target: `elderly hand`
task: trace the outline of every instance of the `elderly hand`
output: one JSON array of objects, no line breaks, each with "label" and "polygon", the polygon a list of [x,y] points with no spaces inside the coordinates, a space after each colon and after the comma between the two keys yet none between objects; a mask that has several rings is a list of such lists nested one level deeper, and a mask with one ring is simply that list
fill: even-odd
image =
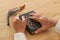
[{"label": "elderly hand", "polygon": [[49,19],[46,17],[39,15],[40,14],[36,14],[32,13],[34,14],[29,14],[31,15],[30,18],[35,20],[41,23],[42,27],[35,31],[35,33],[39,33],[46,30],[50,29],[50,28],[55,26],[57,22],[53,20]]},{"label": "elderly hand", "polygon": [[24,16],[22,16],[22,20],[19,19],[19,14],[15,17],[14,22],[14,27],[17,33],[18,32],[23,32],[24,34],[26,26],[26,21]]}]

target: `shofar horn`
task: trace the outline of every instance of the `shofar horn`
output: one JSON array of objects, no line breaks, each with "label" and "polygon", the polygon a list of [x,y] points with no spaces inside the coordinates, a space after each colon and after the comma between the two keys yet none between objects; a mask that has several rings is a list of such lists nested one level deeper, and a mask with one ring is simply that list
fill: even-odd
[{"label": "shofar horn", "polygon": [[9,27],[9,20],[10,16],[11,16],[15,14],[19,14],[18,13],[25,9],[25,5],[24,5],[22,6],[21,6],[17,8],[13,9],[9,11],[8,10],[7,20],[7,24]]}]

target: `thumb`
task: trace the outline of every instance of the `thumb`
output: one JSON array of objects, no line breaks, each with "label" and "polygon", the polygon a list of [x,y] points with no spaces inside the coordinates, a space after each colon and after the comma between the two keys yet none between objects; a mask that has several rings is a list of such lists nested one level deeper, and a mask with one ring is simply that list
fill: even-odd
[{"label": "thumb", "polygon": [[13,21],[15,22],[19,20],[20,21],[22,20],[19,19],[19,15],[18,13],[16,17],[15,17]]},{"label": "thumb", "polygon": [[22,16],[22,21],[25,21],[26,20],[24,16]]},{"label": "thumb", "polygon": [[22,24],[24,27],[25,29],[26,27],[26,20],[24,16],[22,16]]},{"label": "thumb", "polygon": [[26,19],[23,15],[22,18],[22,23],[26,24]]}]

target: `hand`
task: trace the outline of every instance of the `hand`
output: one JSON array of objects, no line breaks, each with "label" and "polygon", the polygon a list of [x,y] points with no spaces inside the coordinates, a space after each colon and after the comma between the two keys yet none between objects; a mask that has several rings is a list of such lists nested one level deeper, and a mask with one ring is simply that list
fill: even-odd
[{"label": "hand", "polygon": [[30,18],[35,20],[41,23],[42,27],[36,30],[35,33],[39,33],[46,30],[50,29],[50,28],[55,26],[57,22],[58,21],[56,21],[49,19],[48,18],[38,14],[33,14],[35,13],[31,14],[29,15],[31,15]]},{"label": "hand", "polygon": [[26,26],[26,21],[24,16],[22,16],[22,20],[19,19],[19,15],[18,14],[15,18],[14,23],[14,27],[17,33],[18,32],[23,32],[24,34]]}]

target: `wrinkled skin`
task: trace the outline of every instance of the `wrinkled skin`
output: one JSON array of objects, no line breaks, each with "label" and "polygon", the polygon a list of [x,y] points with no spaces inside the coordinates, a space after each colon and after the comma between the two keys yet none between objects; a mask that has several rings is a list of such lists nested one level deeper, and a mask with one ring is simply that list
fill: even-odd
[{"label": "wrinkled skin", "polygon": [[35,31],[35,33],[39,33],[46,30],[50,29],[50,28],[55,26],[57,22],[57,21],[49,19],[48,18],[38,14],[29,14],[31,15],[30,18],[35,20],[41,23],[42,27]]},{"label": "wrinkled skin", "polygon": [[22,20],[19,19],[19,15],[17,15],[14,20],[14,27],[17,33],[18,32],[23,32],[24,34],[26,26],[26,21],[24,16],[22,16]]},{"label": "wrinkled skin", "polygon": [[[35,33],[39,33],[46,30],[50,29],[50,28],[55,26],[57,22],[57,21],[49,19],[48,18],[38,14],[33,14],[35,13],[29,15],[31,16],[29,18],[33,19],[41,23],[42,27],[36,30]],[[14,23],[14,27],[17,33],[18,32],[25,32],[26,25],[26,21],[24,16],[23,16],[21,21],[18,16],[19,16],[19,15],[15,17]]]}]

